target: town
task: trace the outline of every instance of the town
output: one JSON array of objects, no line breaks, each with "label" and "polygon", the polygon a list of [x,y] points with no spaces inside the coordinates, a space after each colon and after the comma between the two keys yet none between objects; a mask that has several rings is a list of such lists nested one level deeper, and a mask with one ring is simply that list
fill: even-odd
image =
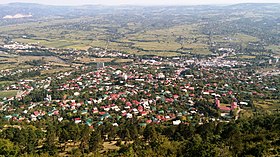
[{"label": "town", "polygon": [[[229,122],[230,119],[237,119],[243,108],[248,108],[254,105],[254,97],[266,99],[268,97],[279,97],[279,88],[277,84],[277,80],[278,76],[269,75],[265,75],[255,72],[242,70],[252,66],[250,62],[223,59],[228,53],[206,59],[187,59],[183,57],[173,58],[152,57],[143,59],[118,52],[104,53],[104,50],[95,49],[94,55],[100,57],[109,57],[128,58],[135,61],[132,62],[114,65],[98,63],[94,66],[88,66],[82,65],[74,67],[74,70],[59,73],[42,79],[28,80],[24,79],[1,88],[7,90],[16,90],[18,91],[16,96],[2,98],[1,107],[0,111],[5,111],[4,119],[16,121],[35,121],[43,119],[47,116],[53,116],[57,121],[69,120],[79,123],[83,123],[93,127],[98,125],[102,125],[104,121],[110,122],[115,126],[119,125],[123,119],[136,118],[140,125],[145,125],[151,123],[162,123],[167,125],[192,124],[203,124],[204,122],[217,121]],[[47,70],[52,69],[51,65],[46,64],[39,67],[16,71],[6,70],[1,71],[2,77],[10,77],[19,73]],[[40,49],[40,47],[29,47],[18,44],[11,46],[4,45],[3,48],[7,48],[15,50],[19,49],[24,50],[32,48]],[[78,53],[70,53],[71,56],[79,56],[82,54]],[[15,106],[20,106],[20,108],[15,108]],[[275,63],[279,62],[275,59]]]},{"label": "town", "polygon": [[225,6],[208,5],[196,6],[105,6],[99,5],[71,6],[51,6],[39,4],[19,3],[0,5],[0,78],[0,156],[38,156],[109,157],[180,156],[194,157],[223,156],[227,157],[244,156],[280,156],[279,133],[280,86],[279,4],[240,4]]}]

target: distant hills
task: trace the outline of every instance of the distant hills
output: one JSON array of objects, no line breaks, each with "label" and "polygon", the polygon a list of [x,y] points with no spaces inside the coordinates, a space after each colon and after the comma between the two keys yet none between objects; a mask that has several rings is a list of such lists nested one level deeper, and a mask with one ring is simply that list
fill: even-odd
[{"label": "distant hills", "polygon": [[259,9],[279,9],[280,11],[280,3],[241,3],[243,4],[238,4],[227,6],[228,7],[234,9],[248,9],[252,10]]},{"label": "distant hills", "polygon": [[[72,6],[59,6],[45,5],[33,3],[11,3],[7,4],[0,5],[0,19],[7,17],[4,19],[14,19],[20,15],[32,15],[33,18],[53,16],[71,17],[72,16],[87,16],[94,15],[102,13],[103,14],[108,14],[118,12],[123,12],[132,11],[136,10],[147,11],[144,7],[138,6],[108,6],[94,5]],[[243,4],[238,4],[226,6],[205,5],[193,6],[178,6],[178,8],[190,8],[194,10],[197,9],[226,9],[230,10],[232,9],[236,10],[241,9],[247,9],[251,10],[260,9],[280,9],[280,3],[266,3],[262,4],[256,3],[245,3]],[[176,6],[152,6],[149,8],[176,8]]]}]

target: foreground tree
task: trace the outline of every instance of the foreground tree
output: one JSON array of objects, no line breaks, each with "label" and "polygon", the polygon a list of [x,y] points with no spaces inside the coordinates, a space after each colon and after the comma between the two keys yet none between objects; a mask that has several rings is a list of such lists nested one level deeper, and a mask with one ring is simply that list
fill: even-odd
[{"label": "foreground tree", "polygon": [[100,131],[97,131],[97,130],[93,132],[90,137],[89,144],[89,151],[91,152],[95,152],[99,151],[102,147],[103,140],[102,139]]},{"label": "foreground tree", "polygon": [[50,154],[50,155],[54,155],[57,154],[56,139],[57,138],[54,126],[50,125],[49,125],[47,129],[46,142],[45,140],[44,146],[44,150]]},{"label": "foreground tree", "polygon": [[90,130],[88,126],[86,125],[84,125],[81,133],[80,145],[79,147],[82,153],[84,154],[86,149],[87,151],[88,149],[88,145],[90,137]]},{"label": "foreground tree", "polygon": [[4,139],[0,139],[0,156],[10,157],[17,156],[18,156],[19,150],[19,148],[13,144],[10,140]]}]

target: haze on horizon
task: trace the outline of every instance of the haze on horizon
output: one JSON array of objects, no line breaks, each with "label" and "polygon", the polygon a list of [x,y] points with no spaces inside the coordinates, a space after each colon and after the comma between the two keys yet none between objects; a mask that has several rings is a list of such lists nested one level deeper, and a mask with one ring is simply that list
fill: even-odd
[{"label": "haze on horizon", "polygon": [[248,3],[280,3],[280,0],[226,0],[228,1],[222,0],[198,0],[194,1],[180,0],[78,0],[29,0],[0,0],[0,4],[4,4],[17,2],[26,3],[36,3],[40,4],[57,5],[83,5],[90,4],[111,5],[192,5],[221,4],[227,4]]}]

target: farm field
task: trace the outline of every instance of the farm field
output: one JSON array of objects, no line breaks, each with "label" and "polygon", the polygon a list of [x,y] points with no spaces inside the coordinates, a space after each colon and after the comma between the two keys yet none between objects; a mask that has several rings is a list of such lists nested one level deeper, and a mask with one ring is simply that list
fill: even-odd
[{"label": "farm field", "polygon": [[[165,56],[176,56],[180,55],[181,50],[180,49],[184,48],[189,49],[189,51],[195,54],[212,54],[208,49],[208,45],[204,42],[207,40],[203,35],[196,34],[192,34],[192,30],[187,30],[192,26],[181,26],[179,27],[174,27],[174,28],[158,30],[154,32],[147,32],[143,34],[136,34],[130,35],[116,41],[111,41],[109,42],[105,39],[109,37],[98,36],[97,39],[91,40],[86,39],[81,32],[78,36],[76,33],[72,34],[71,33],[66,37],[61,38],[56,36],[51,36],[50,39],[43,39],[46,38],[43,34],[35,32],[36,36],[37,37],[29,39],[21,38],[16,38],[13,40],[22,43],[36,44],[47,47],[54,48],[66,48],[80,50],[86,50],[91,47],[95,47],[106,48],[110,50],[117,50],[125,52],[132,54],[144,55],[151,54],[146,52],[157,53],[154,55]],[[189,34],[191,37],[183,41],[177,41],[178,37],[183,38],[187,38]],[[193,40],[199,40],[195,43],[193,43]],[[183,36],[179,34],[184,32]],[[76,39],[72,38],[75,36]],[[168,34],[165,33],[168,32]]]},{"label": "farm field", "polygon": [[[127,27],[123,28],[116,25],[109,26],[105,25],[98,26],[94,24],[90,24],[88,30],[81,30],[75,31],[71,29],[63,28],[56,28],[60,25],[67,24],[72,25],[78,22],[84,22],[85,18],[78,18],[76,19],[72,19],[66,22],[65,20],[56,20],[49,23],[44,22],[39,24],[35,23],[22,24],[18,27],[12,26],[8,28],[2,27],[1,32],[14,34],[13,40],[17,42],[24,43],[34,44],[52,48],[82,50],[86,50],[92,47],[97,47],[112,50],[118,50],[126,53],[140,55],[148,55],[152,54],[162,56],[179,56],[186,53],[204,55],[208,55],[212,53],[209,48],[209,37],[206,35],[200,32],[201,24],[184,24],[163,28],[154,28],[150,30],[144,30],[141,26],[137,25],[127,24]],[[250,42],[256,42],[260,40],[256,37],[240,33],[238,33],[231,36],[219,35],[215,35],[211,38],[213,42],[228,43],[240,43],[244,46]],[[115,34],[110,33],[111,29],[115,29],[117,33]],[[30,35],[26,39],[25,34]],[[140,30],[138,31],[129,32],[132,30]],[[35,28],[33,29],[26,29],[29,27]],[[91,18],[89,20],[95,20],[97,19]],[[23,34],[18,32],[23,30]]]},{"label": "farm field", "polygon": [[[65,62],[59,58],[55,56],[28,56],[12,55],[4,54],[6,55],[1,54],[0,57],[0,70],[11,69],[19,68],[24,69],[32,67],[26,63],[32,61],[37,60],[41,60],[49,63],[53,65],[55,65],[56,64],[61,66],[65,65]],[[67,66],[69,66],[68,64]]]}]

